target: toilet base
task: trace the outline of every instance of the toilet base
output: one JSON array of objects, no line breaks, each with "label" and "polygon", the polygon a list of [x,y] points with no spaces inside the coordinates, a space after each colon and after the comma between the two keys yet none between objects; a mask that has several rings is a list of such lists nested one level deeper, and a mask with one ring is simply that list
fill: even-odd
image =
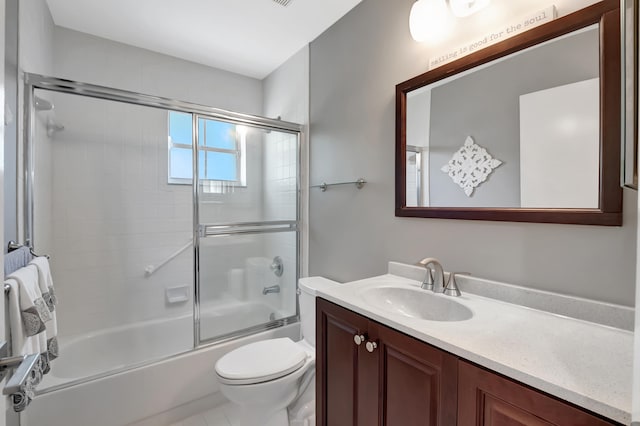
[{"label": "toilet base", "polygon": [[315,373],[313,378],[312,378],[301,396],[294,401],[288,408],[289,416],[289,426],[315,426]]},{"label": "toilet base", "polygon": [[315,415],[315,401],[312,401],[299,408],[295,413],[289,410],[289,426],[316,426]]},{"label": "toilet base", "polygon": [[270,410],[270,407],[258,405],[241,405],[236,403],[232,403],[234,407],[234,419],[238,419],[233,425],[244,426],[315,426],[315,376],[302,395],[293,402],[289,407],[267,414]]}]

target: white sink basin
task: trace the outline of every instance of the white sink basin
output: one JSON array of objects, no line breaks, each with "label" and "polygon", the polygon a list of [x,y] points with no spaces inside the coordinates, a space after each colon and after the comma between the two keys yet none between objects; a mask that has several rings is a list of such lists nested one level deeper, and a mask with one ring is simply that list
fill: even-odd
[{"label": "white sink basin", "polygon": [[402,315],[412,318],[434,321],[463,321],[472,318],[473,312],[465,306],[446,296],[437,296],[430,291],[417,288],[399,287],[376,287],[363,290],[361,294],[365,303],[388,312]]}]

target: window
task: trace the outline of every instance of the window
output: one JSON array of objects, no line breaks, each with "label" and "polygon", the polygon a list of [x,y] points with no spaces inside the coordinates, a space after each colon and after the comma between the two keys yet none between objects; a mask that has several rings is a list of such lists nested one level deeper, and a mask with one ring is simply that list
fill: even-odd
[{"label": "window", "polygon": [[[246,175],[245,171],[246,157],[246,132],[243,126],[207,118],[198,117],[198,158],[199,180],[204,181],[211,181],[232,182],[240,186],[246,185]],[[169,111],[169,183],[178,184],[191,184],[193,179],[192,136],[192,114]]]}]

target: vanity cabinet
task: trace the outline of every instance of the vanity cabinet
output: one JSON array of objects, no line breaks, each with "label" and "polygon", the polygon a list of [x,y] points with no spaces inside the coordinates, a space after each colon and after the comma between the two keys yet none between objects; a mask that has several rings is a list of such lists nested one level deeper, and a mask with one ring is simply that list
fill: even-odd
[{"label": "vanity cabinet", "polygon": [[479,367],[448,353],[323,299],[316,298],[316,351],[317,355],[316,396],[316,410],[317,426],[497,426],[599,426],[615,424],[519,383]]},{"label": "vanity cabinet", "polygon": [[457,358],[447,353],[322,299],[317,299],[316,326],[317,374],[316,379],[317,425],[328,426],[365,426],[382,425],[395,426],[450,426],[456,424],[457,393]]},{"label": "vanity cabinet", "polygon": [[568,404],[511,380],[461,360],[459,364],[458,399],[458,425],[495,426],[520,425],[533,426],[567,426],[571,425],[598,426],[614,425]]}]

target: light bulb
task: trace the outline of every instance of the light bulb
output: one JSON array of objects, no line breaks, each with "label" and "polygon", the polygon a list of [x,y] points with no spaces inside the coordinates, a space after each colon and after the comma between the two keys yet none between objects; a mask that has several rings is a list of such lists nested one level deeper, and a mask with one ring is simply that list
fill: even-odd
[{"label": "light bulb", "polygon": [[410,12],[409,21],[410,32],[414,40],[421,42],[426,41],[437,41],[442,39],[447,36],[451,28],[451,20],[445,0],[418,0],[413,5]]},{"label": "light bulb", "polygon": [[449,0],[449,5],[453,14],[457,17],[465,17],[470,15],[478,11],[487,6],[490,2],[490,0]]}]

